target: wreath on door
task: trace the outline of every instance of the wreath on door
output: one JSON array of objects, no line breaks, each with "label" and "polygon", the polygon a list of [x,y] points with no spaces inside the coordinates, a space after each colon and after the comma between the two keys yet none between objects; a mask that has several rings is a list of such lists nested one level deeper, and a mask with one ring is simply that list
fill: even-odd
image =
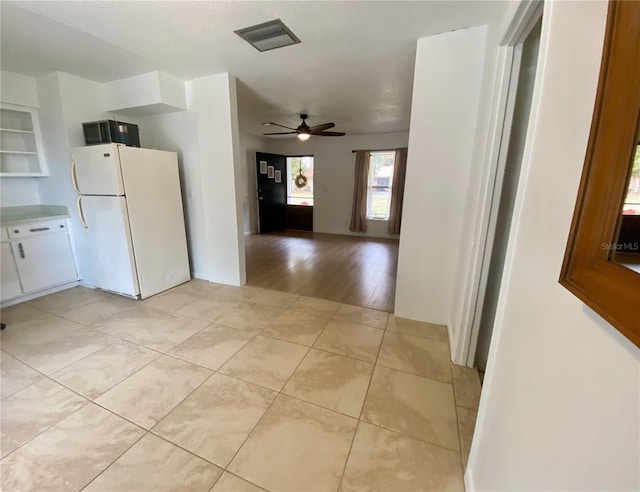
[{"label": "wreath on door", "polygon": [[295,178],[294,182],[297,188],[300,188],[298,189],[304,188],[307,184],[307,178],[301,173]]},{"label": "wreath on door", "polygon": [[307,184],[307,177],[303,175],[302,168],[302,163],[300,159],[299,170],[299,175],[294,179],[294,183],[297,188],[299,189],[304,188]]}]

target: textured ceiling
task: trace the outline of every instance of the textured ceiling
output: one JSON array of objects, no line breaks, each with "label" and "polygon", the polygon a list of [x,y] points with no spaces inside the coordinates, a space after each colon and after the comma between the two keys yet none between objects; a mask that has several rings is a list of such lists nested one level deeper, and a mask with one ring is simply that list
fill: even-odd
[{"label": "textured ceiling", "polygon": [[[11,2],[1,1],[1,69],[37,76],[57,69],[97,81],[107,81],[155,70],[162,70],[188,80],[201,75],[229,72],[238,78],[239,110],[242,131],[258,134],[266,130],[259,123],[271,120],[291,126],[299,124],[298,113],[307,111],[310,125],[331,121],[336,123],[336,130],[354,134],[404,131],[408,130],[416,40],[427,35],[491,22],[501,8],[498,2],[468,1],[374,1],[316,1],[223,1],[194,2],[188,1]],[[280,17],[301,40],[300,44],[260,54],[232,31]]]}]

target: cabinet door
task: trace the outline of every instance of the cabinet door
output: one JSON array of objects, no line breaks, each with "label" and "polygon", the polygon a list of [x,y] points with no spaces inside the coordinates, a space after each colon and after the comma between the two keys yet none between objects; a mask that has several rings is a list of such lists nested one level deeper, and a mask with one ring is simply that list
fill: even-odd
[{"label": "cabinet door", "polygon": [[31,292],[66,282],[76,280],[77,276],[68,235],[64,233],[55,233],[29,237],[12,243],[15,258],[20,279],[25,293]]},{"label": "cabinet door", "polygon": [[16,267],[9,243],[1,243],[1,256],[0,260],[1,270],[1,275],[0,297],[2,301],[16,297],[22,294],[22,290],[20,284]]}]

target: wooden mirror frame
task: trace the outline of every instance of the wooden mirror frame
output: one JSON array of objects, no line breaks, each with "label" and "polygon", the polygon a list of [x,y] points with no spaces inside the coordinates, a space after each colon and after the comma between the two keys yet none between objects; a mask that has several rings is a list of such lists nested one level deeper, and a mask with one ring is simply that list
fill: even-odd
[{"label": "wooden mirror frame", "polygon": [[607,23],[598,88],[583,172],[560,278],[560,283],[616,328],[637,346],[640,346],[640,274],[610,260],[610,245],[615,242],[619,220],[627,186],[631,163],[636,148],[640,110],[640,2],[612,0],[609,5]]}]

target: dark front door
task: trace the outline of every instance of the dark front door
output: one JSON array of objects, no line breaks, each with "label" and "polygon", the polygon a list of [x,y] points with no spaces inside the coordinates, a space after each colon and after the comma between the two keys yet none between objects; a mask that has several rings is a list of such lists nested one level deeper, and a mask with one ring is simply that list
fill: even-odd
[{"label": "dark front door", "polygon": [[282,231],[286,229],[286,204],[287,200],[286,185],[287,176],[286,171],[286,157],[281,155],[256,152],[257,187],[259,216],[259,233],[265,233],[277,231]]}]

